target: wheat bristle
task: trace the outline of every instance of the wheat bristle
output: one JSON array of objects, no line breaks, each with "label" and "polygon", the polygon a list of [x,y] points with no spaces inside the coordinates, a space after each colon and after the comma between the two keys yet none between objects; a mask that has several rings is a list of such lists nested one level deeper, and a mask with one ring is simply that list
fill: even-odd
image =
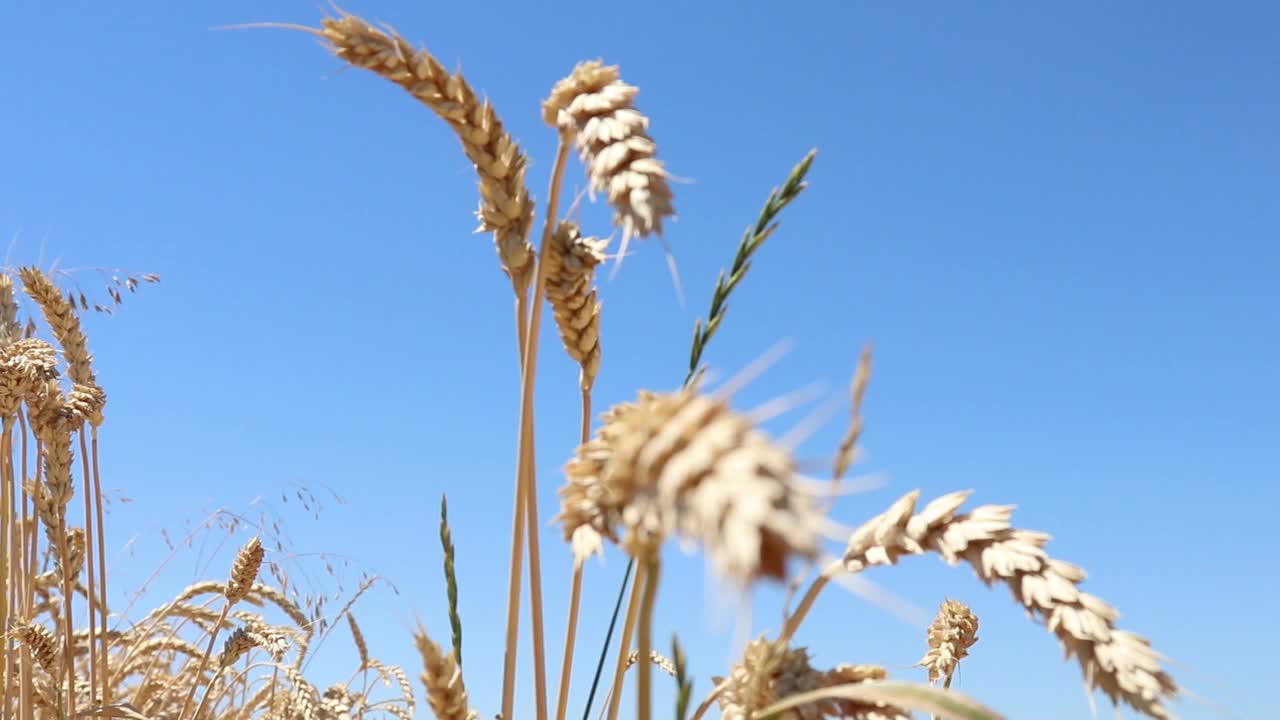
[{"label": "wheat bristle", "polygon": [[579,63],[568,76],[557,83],[543,104],[543,116],[546,123],[573,137],[586,168],[591,190],[605,193],[615,212],[614,223],[624,230],[620,254],[625,254],[629,238],[663,233],[663,218],[674,216],[673,197],[663,163],[656,158],[657,145],[648,135],[649,119],[633,106],[639,89],[622,81],[618,68],[596,60]]},{"label": "wheat bristle", "polygon": [[493,232],[502,266],[521,296],[528,289],[532,278],[534,251],[527,238],[535,208],[525,185],[527,158],[503,126],[495,110],[487,100],[481,100],[460,73],[450,73],[425,49],[416,48],[392,29],[380,30],[361,18],[343,13],[340,17],[324,19],[320,33],[330,44],[335,55],[351,65],[369,70],[400,86],[442,118],[457,134],[478,175],[481,201],[477,214],[481,231]]},{"label": "wheat bristle", "polygon": [[617,526],[625,528],[622,546],[634,557],[648,557],[666,537],[674,535],[701,541],[718,573],[744,586],[762,576],[780,580],[785,577],[787,560],[793,556],[811,557],[816,553],[822,518],[814,498],[801,492],[794,481],[794,462],[788,453],[752,427],[748,419],[731,411],[726,401],[687,390],[669,394],[641,393],[637,402],[618,405],[604,415],[604,425],[592,440],[581,446],[566,468],[567,484],[561,489],[562,511],[559,517],[566,539],[572,539],[578,527],[586,525],[614,540]]},{"label": "wheat bristle", "polygon": [[1043,550],[1051,536],[1010,526],[1012,506],[981,506],[966,514],[956,514],[970,493],[959,492],[941,496],[913,515],[920,493],[914,490],[897,501],[885,512],[858,528],[852,535],[843,558],[844,569],[856,573],[869,566],[894,564],[902,556],[935,552],[952,566],[964,560],[985,584],[1004,583],[1023,607],[1043,622],[1058,639],[1069,657],[1076,657],[1088,688],[1101,689],[1116,706],[1122,701],[1146,716],[1163,719],[1172,717],[1163,702],[1178,695],[1178,684],[1161,668],[1160,657],[1143,637],[1116,629],[1117,611],[1099,598],[1078,590],[1086,575],[1082,568],[1052,558]]},{"label": "wheat bristle", "polygon": [[592,281],[595,267],[604,261],[607,242],[593,237],[584,237],[576,224],[570,221],[562,221],[554,233],[544,256],[547,267],[546,293],[565,350],[581,367],[580,386],[583,391],[591,390],[599,370],[601,358],[600,333],[600,305]]}]

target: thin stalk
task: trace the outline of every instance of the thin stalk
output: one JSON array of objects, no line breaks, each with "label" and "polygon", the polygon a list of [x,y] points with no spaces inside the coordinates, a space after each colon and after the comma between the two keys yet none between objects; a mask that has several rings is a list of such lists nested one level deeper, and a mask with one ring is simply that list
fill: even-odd
[{"label": "thin stalk", "polygon": [[[526,518],[523,505],[523,498],[518,461],[513,513],[511,553],[509,567],[509,587],[507,608],[502,700],[502,718],[507,719],[512,717],[518,636],[521,581],[523,577],[523,542],[525,535],[524,525]],[[526,330],[523,322],[528,302],[527,296],[518,294],[516,302],[518,337],[522,367],[527,348]]]},{"label": "thin stalk", "polygon": [[16,518],[15,498],[9,448],[11,442],[12,418],[6,417],[3,422],[3,434],[0,438],[0,451],[3,455],[3,464],[0,468],[0,578],[4,578],[5,586],[0,595],[0,628],[6,633],[0,648],[3,652],[3,660],[0,664],[0,683],[4,684],[0,691],[0,712],[5,717],[11,717],[10,681],[13,677],[12,654],[13,641],[8,635],[10,607],[16,606],[16,589],[21,561],[14,561],[11,555],[18,544],[11,541],[18,534],[15,530]]},{"label": "thin stalk", "polygon": [[[516,520],[513,524],[513,563],[520,550],[519,534],[522,517],[528,534],[530,582],[537,720],[546,720],[545,648],[542,623],[541,575],[536,502],[536,481],[534,449],[533,401],[542,305],[541,299],[545,288],[547,269],[543,260],[553,232],[565,162],[569,151],[568,138],[562,135],[552,172],[535,282],[530,302],[528,328],[524,337],[525,349],[521,377],[520,431],[517,452],[517,479]],[[515,634],[511,629],[513,615],[518,615],[519,593],[519,577],[513,569],[508,611],[508,639],[504,664],[502,717],[506,720],[513,720],[515,657]]]},{"label": "thin stalk", "polygon": [[633,582],[619,647],[608,708],[608,720],[617,720],[623,689],[623,680],[631,645],[632,636],[641,600],[640,595],[645,581],[646,569],[642,566],[637,573]]},{"label": "thin stalk", "polygon": [[[96,540],[98,571],[99,608],[101,615],[101,626],[104,631],[100,636],[100,657],[102,681],[102,702],[109,705],[112,701],[109,677],[109,665],[110,642],[106,630],[109,618],[105,548],[104,503],[99,465],[99,453],[98,430],[96,425],[91,428],[91,446],[93,493],[95,501],[96,529]],[[91,562],[92,558],[87,558],[85,562]]]},{"label": "thin stalk", "polygon": [[589,715],[598,687],[601,675],[601,671],[606,661],[609,648],[609,639],[612,637],[625,595],[634,566],[634,562],[629,562],[624,575],[606,633],[606,640],[602,647],[593,678],[583,715],[583,720],[589,720]]},{"label": "thin stalk", "polygon": [[98,646],[95,642],[97,632],[97,602],[94,561],[94,523],[90,463],[84,423],[78,431],[83,484],[85,544],[84,560],[86,575],[86,612],[88,617],[87,630],[89,689],[89,699],[90,707],[96,707],[99,693],[100,673],[98,654]]},{"label": "thin stalk", "polygon": [[232,603],[228,600],[224,603],[218,619],[213,626],[206,649],[203,654],[194,677],[191,687],[181,709],[176,718],[182,720],[191,704],[199,684],[199,679],[207,666],[208,660],[212,652],[219,632],[226,619]]},{"label": "thin stalk", "polygon": [[652,648],[652,618],[660,575],[660,561],[656,555],[647,562],[647,567],[644,592],[638,620],[638,683],[637,716],[638,720],[651,720],[652,663],[649,661]]},{"label": "thin stalk", "polygon": [[[208,684],[206,691],[192,716],[193,720],[199,718],[210,697],[213,693],[215,684],[222,674],[226,666],[220,666]],[[199,673],[197,673],[197,681],[201,672],[203,672],[203,664]],[[196,689],[193,682],[192,693]]]},{"label": "thin stalk", "polygon": [[64,679],[66,686],[67,718],[75,717],[75,688],[73,626],[73,586],[72,579],[66,571],[69,564],[65,507],[61,507],[59,511],[57,534],[59,545],[59,555],[62,559],[63,570],[61,574],[63,597],[63,619]]},{"label": "thin stalk", "polygon": [[[21,502],[23,529],[20,533],[22,544],[18,551],[22,554],[23,570],[22,574],[23,586],[19,590],[22,595],[23,612],[29,615],[34,602],[35,548],[36,541],[35,527],[38,523],[33,504],[34,499],[29,497],[19,486],[18,495]],[[21,654],[23,677],[20,704],[22,720],[34,720],[34,688],[32,674],[34,662],[29,649],[24,649]],[[26,479],[28,467],[28,433],[25,415],[20,409],[17,415],[21,438],[21,477]]]},{"label": "thin stalk", "polygon": [[832,567],[820,574],[809,587],[794,612],[787,617],[778,639],[779,643],[787,643],[794,635],[812,607],[821,591],[830,582],[832,573],[837,571],[837,567]]},{"label": "thin stalk", "polygon": [[[567,705],[575,646],[580,603],[583,568],[583,562],[575,562],[570,595],[570,602],[557,704],[556,720],[564,720],[567,710]],[[580,444],[585,444],[589,439],[591,411],[591,387],[584,387],[581,391],[582,408],[581,417]]]}]

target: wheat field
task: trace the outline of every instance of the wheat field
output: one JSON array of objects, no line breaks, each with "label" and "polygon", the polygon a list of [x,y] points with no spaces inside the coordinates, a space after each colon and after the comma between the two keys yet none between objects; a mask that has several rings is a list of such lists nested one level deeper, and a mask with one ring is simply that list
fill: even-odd
[{"label": "wheat field", "polygon": [[[627,400],[607,406],[594,402],[597,380],[610,364],[610,341],[629,328],[608,323],[611,277],[648,258],[664,263],[673,285],[649,290],[701,299],[704,288],[685,286],[664,233],[676,221],[682,183],[660,141],[675,119],[647,115],[639,88],[626,82],[626,68],[589,57],[547,80],[540,107],[496,108],[472,80],[396,29],[335,7],[313,25],[271,25],[313,40],[346,68],[378,78],[450,137],[473,174],[461,181],[474,190],[477,232],[493,238],[502,296],[462,299],[449,312],[515,316],[509,336],[468,338],[466,352],[510,356],[516,426],[489,429],[494,451],[512,458],[513,478],[493,479],[487,532],[501,536],[503,562],[483,567],[484,585],[460,584],[457,566],[468,554],[449,518],[458,500],[420,509],[428,524],[410,529],[397,553],[413,554],[433,575],[448,612],[416,618],[412,606],[367,608],[362,598],[377,582],[366,576],[339,598],[306,592],[288,565],[289,550],[272,518],[216,514],[172,546],[175,564],[212,535],[239,547],[229,563],[151,607],[124,602],[106,532],[114,519],[99,462],[111,448],[111,379],[99,376],[82,318],[111,312],[158,275],[117,273],[95,301],[54,268],[30,263],[0,273],[0,626],[5,630],[0,717],[17,720],[104,718],[187,720],[530,719],[603,718],[980,719],[1002,719],[1000,696],[974,696],[958,685],[969,657],[983,654],[983,623],[968,600],[939,587],[909,668],[873,663],[874,650],[853,643],[847,657],[818,659],[807,644],[830,629],[814,625],[816,603],[847,604],[851,614],[884,612],[844,593],[874,567],[878,584],[923,554],[1009,597],[1003,612],[1044,628],[1040,640],[1070,661],[1042,672],[1073,673],[1091,695],[1134,717],[1172,718],[1186,694],[1159,642],[1126,628],[1146,625],[1110,604],[1105,583],[1085,583],[1087,558],[1061,556],[1049,533],[1022,525],[1012,497],[994,497],[980,486],[933,495],[909,487],[854,519],[832,509],[861,482],[865,399],[880,367],[870,337],[858,342],[842,391],[841,440],[817,467],[765,421],[802,403],[789,397],[746,411],[738,396],[777,359],[769,354],[713,367],[708,355],[723,325],[749,321],[730,312],[731,300],[753,291],[751,269],[786,229],[782,218],[809,200],[810,172],[825,159],[817,148],[782,169],[711,288],[709,306],[689,300],[698,316],[689,346],[673,352],[680,385],[635,389]],[[655,608],[670,582],[663,558],[674,547],[698,554],[715,582],[745,598],[760,587],[787,593],[786,611],[767,632],[746,638],[718,674],[694,678],[685,646],[656,620]],[[556,474],[534,457],[537,438],[551,432],[534,392],[548,355],[562,353],[577,368],[570,426]],[[375,613],[415,617],[396,653],[412,653],[409,666],[382,661],[359,621]],[[514,112],[540,118],[556,152],[533,159],[502,122]],[[343,637],[344,682],[318,679],[310,660],[333,633]],[[495,636],[501,641],[501,667],[479,667],[463,650]],[[483,592],[502,613],[486,620],[491,637],[469,630],[480,618],[467,604]],[[608,206],[612,224],[596,228],[576,209],[587,195]],[[605,556],[627,567],[620,587],[596,571]],[[582,631],[587,614],[611,617],[606,635]],[[364,373],[385,349],[364,348],[351,354]],[[163,302],[163,285],[128,303]],[[478,681],[501,689],[492,695],[468,691]],[[299,491],[297,498],[309,512],[316,498]]]}]

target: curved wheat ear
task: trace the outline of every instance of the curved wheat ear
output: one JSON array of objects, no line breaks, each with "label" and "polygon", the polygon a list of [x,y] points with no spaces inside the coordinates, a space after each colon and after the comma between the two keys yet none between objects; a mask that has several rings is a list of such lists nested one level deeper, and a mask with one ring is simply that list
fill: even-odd
[{"label": "curved wheat ear", "polygon": [[426,691],[427,700],[438,720],[475,720],[479,714],[469,708],[467,694],[460,669],[451,654],[445,653],[426,634],[420,626],[414,634],[415,642],[423,663],[423,671],[421,679]]},{"label": "curved wheat ear", "polygon": [[68,363],[68,377],[73,383],[89,386],[97,386],[96,378],[91,367],[92,358],[87,349],[87,343],[74,308],[45,273],[34,267],[25,267],[18,270],[26,293],[40,306],[55,337],[62,347]]},{"label": "curved wheat ear", "polygon": [[229,577],[224,593],[229,605],[233,605],[243,599],[252,589],[264,557],[264,549],[258,537],[253,537],[239,550],[233,562]]},{"label": "curved wheat ear", "polygon": [[[746,720],[758,711],[794,695],[829,687],[884,679],[888,675],[883,667],[868,665],[842,665],[831,671],[823,672],[812,668],[807,649],[790,647],[780,642],[757,639],[748,644],[741,661],[734,666],[728,678],[713,678],[719,689],[717,699],[724,720]],[[911,715],[901,709],[885,705],[870,705],[843,700],[822,699],[793,708],[781,716],[791,720],[819,720],[826,717],[865,720],[911,720]]]},{"label": "curved wheat ear", "polygon": [[593,270],[605,259],[604,250],[608,242],[582,236],[577,225],[570,221],[561,221],[549,244],[543,261],[547,263],[546,296],[552,307],[555,321],[566,352],[581,365],[580,386],[585,392],[590,390],[598,373],[601,356],[600,341],[600,305],[592,284]]},{"label": "curved wheat ear", "polygon": [[51,675],[56,675],[58,671],[59,659],[59,653],[55,639],[52,633],[44,625],[30,623],[23,621],[11,620],[8,635],[16,640],[24,647],[28,648],[41,668]]},{"label": "curved wheat ear", "polygon": [[955,515],[970,493],[958,492],[939,497],[913,516],[920,492],[913,491],[854,532],[843,557],[844,569],[856,573],[869,566],[893,564],[902,556],[935,552],[951,565],[966,561],[985,584],[1004,583],[1028,612],[1042,620],[1062,645],[1068,657],[1076,656],[1089,689],[1101,689],[1117,706],[1121,700],[1142,714],[1158,719],[1171,717],[1163,702],[1177,696],[1177,684],[1160,666],[1161,657],[1143,637],[1114,628],[1118,612],[1100,599],[1077,588],[1087,575],[1082,568],[1049,557],[1043,548],[1051,537],[1047,534],[1013,528],[1009,522],[1013,506],[981,506],[967,514]]},{"label": "curved wheat ear", "polygon": [[649,120],[632,105],[639,88],[623,83],[617,66],[605,66],[601,60],[579,63],[569,76],[558,82],[543,105],[543,117],[547,124],[573,136],[587,172],[592,190],[605,192],[615,211],[614,223],[624,230],[618,259],[625,255],[630,238],[662,233],[663,218],[675,216],[666,170],[656,157],[657,146],[647,133]]},{"label": "curved wheat ear", "polygon": [[948,599],[944,601],[927,632],[927,641],[929,649],[916,666],[926,667],[930,683],[944,678],[948,687],[960,660],[968,655],[968,649],[977,642],[978,618],[969,607],[957,601]]},{"label": "curved wheat ear", "polygon": [[525,185],[527,158],[505,129],[488,100],[480,100],[460,73],[449,73],[427,50],[416,48],[393,30],[381,31],[359,17],[344,13],[339,18],[325,18],[319,34],[330,43],[334,54],[351,65],[369,70],[402,87],[443,119],[457,134],[478,175],[481,201],[477,215],[480,221],[479,231],[493,231],[502,268],[512,281],[518,295],[523,297],[532,279],[534,250],[527,238],[535,208]]},{"label": "curved wheat ear", "polygon": [[636,402],[617,406],[604,415],[604,425],[593,440],[581,446],[566,468],[567,484],[562,490],[561,521],[567,540],[583,525],[614,539],[616,525],[625,526],[624,548],[635,557],[648,557],[668,535],[701,540],[719,574],[744,586],[761,576],[784,579],[787,560],[794,555],[812,557],[817,550],[823,519],[814,498],[796,489],[792,457],[753,428],[749,420],[732,412],[725,400],[685,390],[665,395],[642,393]]}]

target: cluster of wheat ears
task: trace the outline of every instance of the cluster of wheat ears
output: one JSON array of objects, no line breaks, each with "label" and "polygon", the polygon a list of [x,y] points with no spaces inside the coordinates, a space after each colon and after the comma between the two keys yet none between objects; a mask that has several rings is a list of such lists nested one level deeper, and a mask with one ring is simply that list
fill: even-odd
[{"label": "cluster of wheat ears", "polygon": [[[958,491],[921,504],[913,491],[851,533],[842,552],[824,551],[828,486],[799,476],[791,453],[730,407],[732,388],[703,389],[702,356],[725,316],[727,303],[783,209],[802,192],[814,154],[807,155],[771,195],[714,288],[709,313],[697,323],[684,384],[675,392],[645,392],[601,415],[593,432],[592,389],[601,364],[600,307],[592,274],[606,259],[606,244],[558,215],[564,170],[575,148],[591,186],[611,204],[622,241],[658,235],[674,211],[670,179],[649,133],[649,119],[634,106],[638,90],[602,61],[583,62],[552,87],[541,114],[559,138],[536,247],[530,240],[536,205],[526,186],[527,159],[489,104],[465,80],[395,32],[342,12],[311,29],[338,58],[401,86],[453,129],[479,177],[479,228],[494,235],[501,265],[512,285],[522,374],[501,696],[474,703],[465,689],[452,541],[442,512],[441,532],[450,600],[451,647],[442,648],[419,627],[415,636],[427,706],[439,720],[467,720],[482,706],[504,719],[566,717],[586,559],[615,543],[631,562],[614,612],[622,627],[600,705],[610,720],[619,716],[625,674],[635,674],[635,718],[651,719],[654,668],[676,678],[676,719],[698,718],[715,709],[725,718],[910,718],[915,711],[947,718],[995,718],[998,714],[950,688],[952,675],[977,638],[978,620],[964,604],[948,599],[929,628],[921,682],[890,682],[885,668],[869,664],[815,668],[797,639],[814,600],[833,580],[910,555],[934,553],[951,565],[967,564],[986,585],[1003,584],[1032,619],[1040,620],[1079,666],[1087,687],[1152,718],[1171,718],[1166,704],[1180,692],[1145,639],[1116,628],[1116,610],[1080,588],[1085,571],[1047,554],[1048,535],[1011,525],[1012,506],[985,505],[962,511],[969,493]],[[359,657],[349,681],[320,689],[302,675],[323,612],[259,577],[266,549],[257,536],[241,548],[225,580],[198,583],[140,619],[109,610],[97,441],[106,399],[93,371],[75,300],[39,268],[0,275],[0,563],[0,622],[4,628],[1,713],[5,719],[112,717],[187,720],[209,718],[302,720],[414,715],[416,692],[402,669],[371,659],[349,606],[335,616],[347,619]],[[755,638],[702,702],[694,705],[683,653],[674,642],[670,660],[653,647],[653,611],[661,577],[660,548],[673,536],[701,547],[722,579],[739,587],[791,578],[797,564],[818,563],[821,569],[774,636]],[[581,366],[581,441],[565,466],[557,515],[573,571],[559,684],[548,683],[538,528],[540,524],[534,457],[534,388],[545,297],[566,352]],[[831,471],[839,482],[856,456],[871,355],[864,351],[852,381],[852,419]],[[517,703],[517,650],[526,578],[534,681]],[[43,313],[53,344],[19,321],[18,286]]]}]

